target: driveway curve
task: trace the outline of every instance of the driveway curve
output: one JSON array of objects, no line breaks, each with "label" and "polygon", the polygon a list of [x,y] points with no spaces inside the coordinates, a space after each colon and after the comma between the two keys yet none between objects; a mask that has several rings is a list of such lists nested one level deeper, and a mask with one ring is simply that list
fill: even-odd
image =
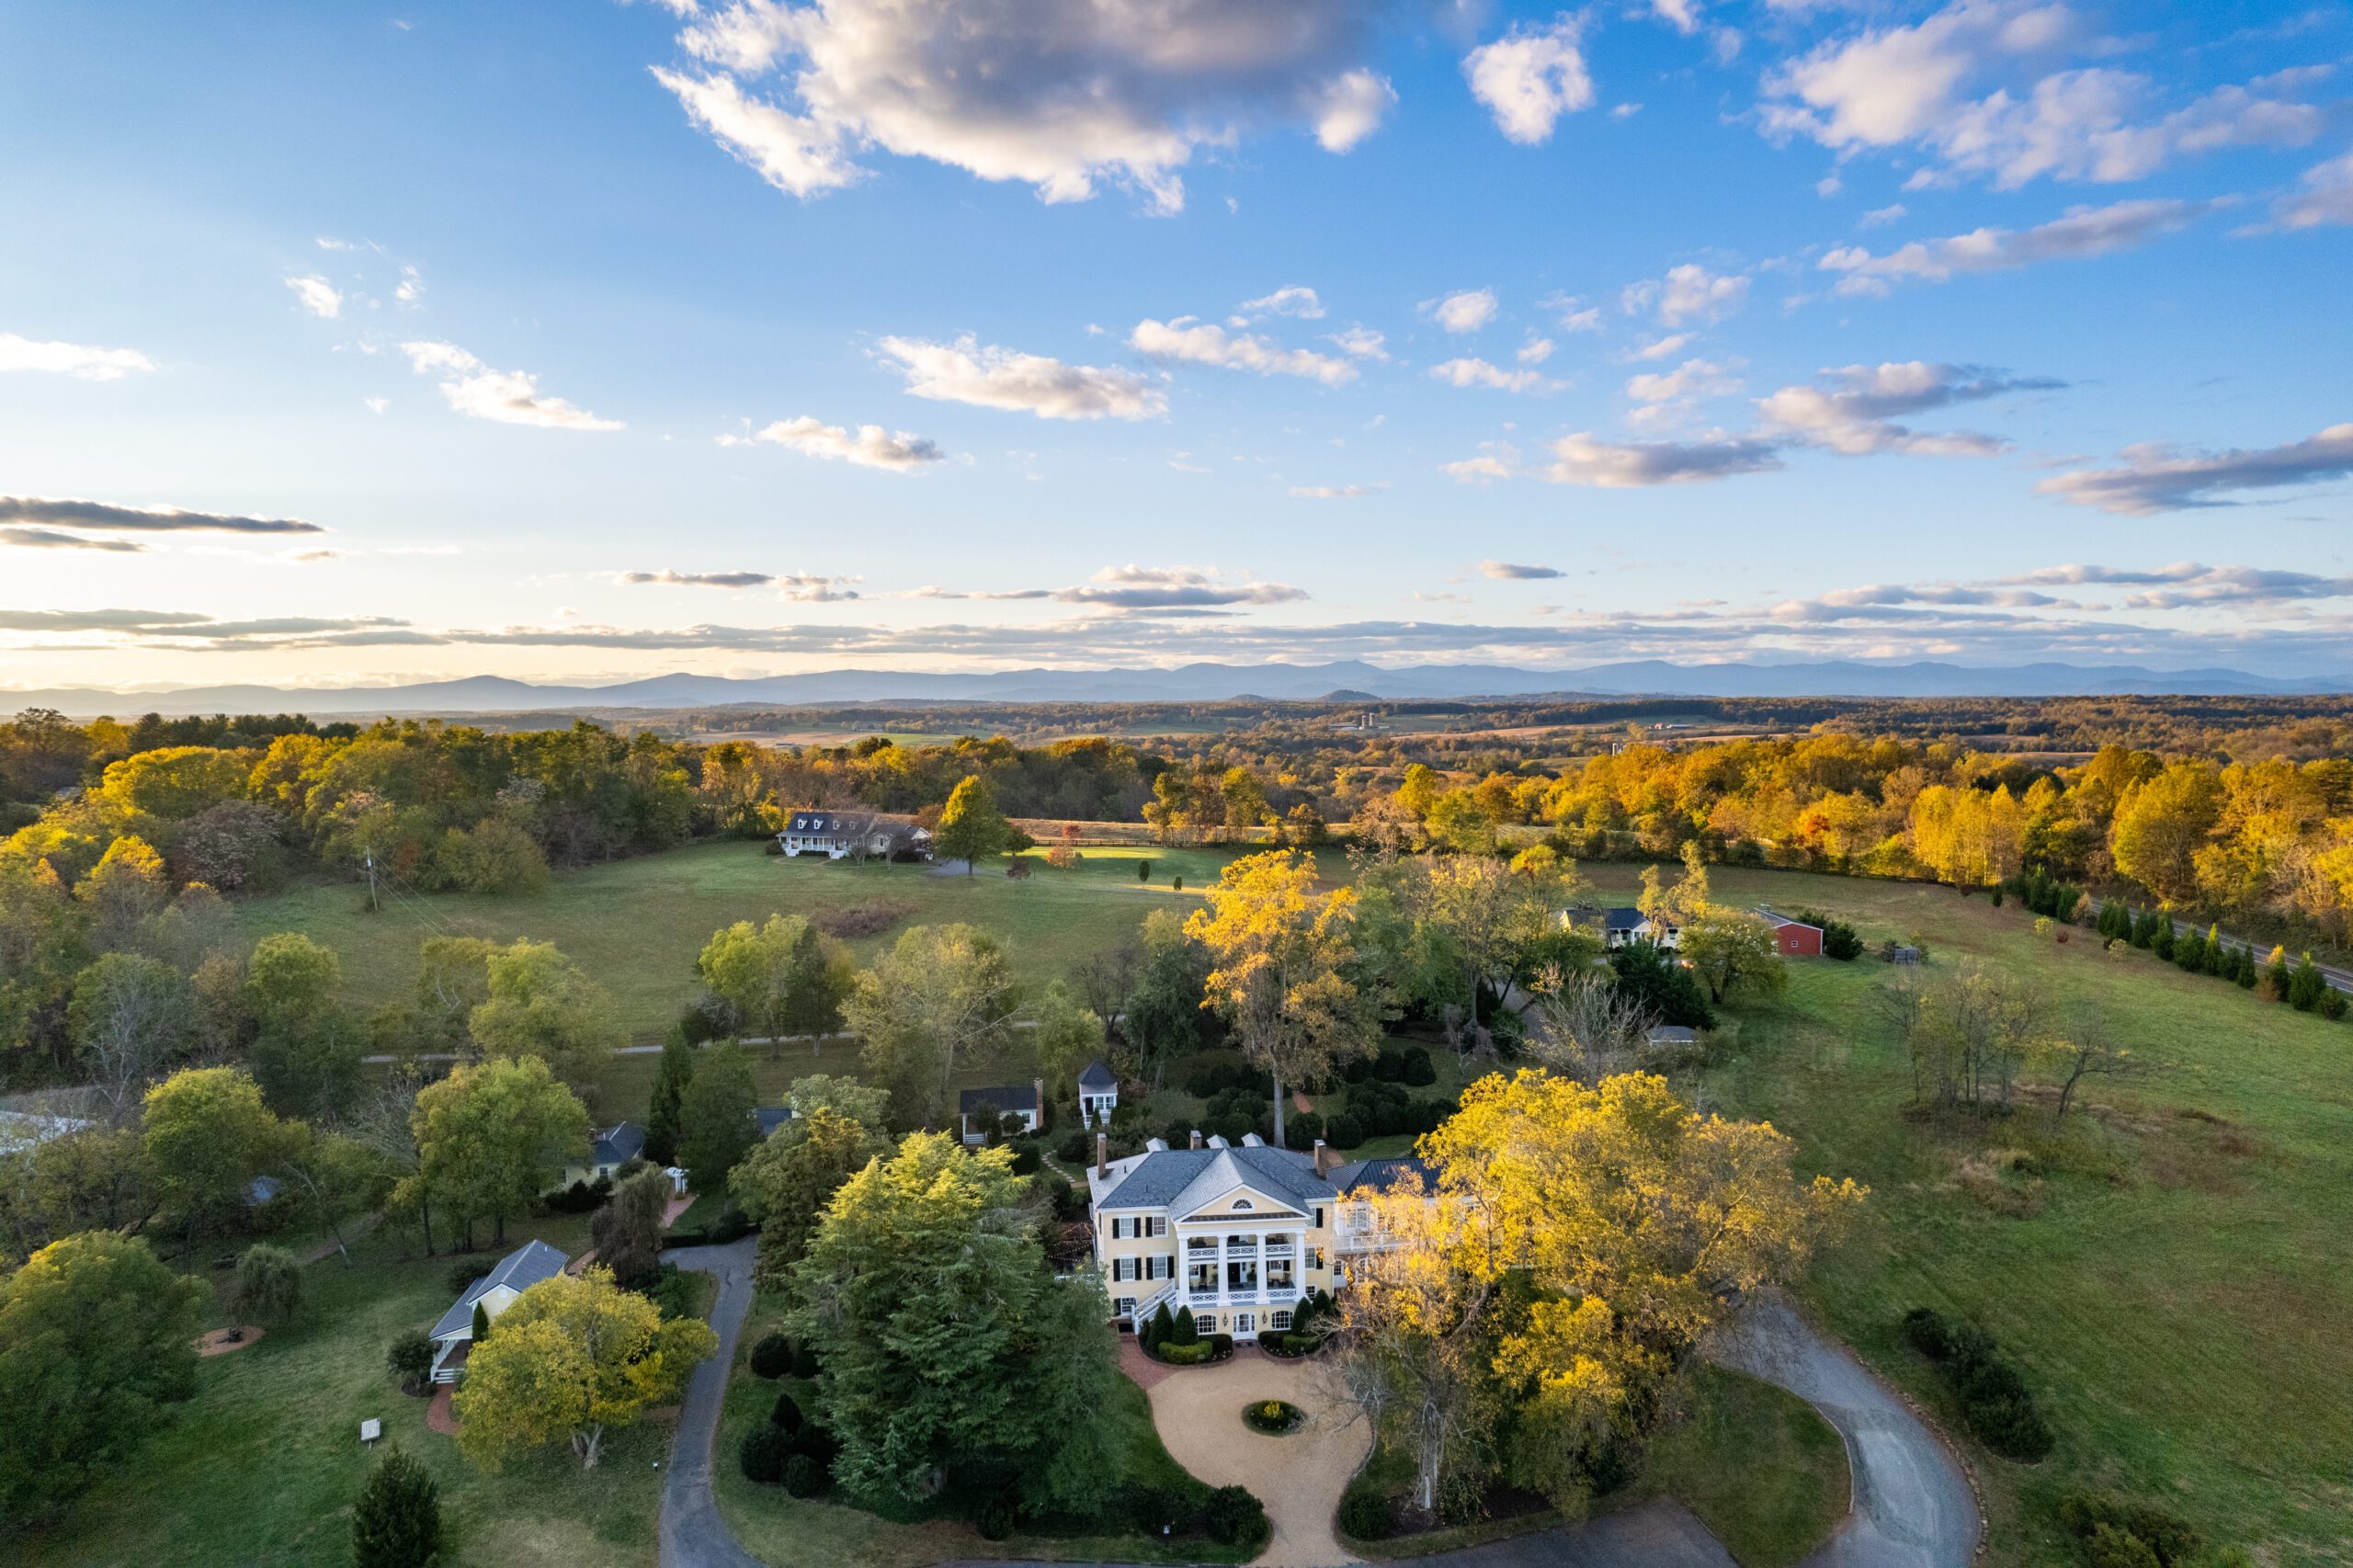
[{"label": "driveway curve", "polygon": [[[1267,1549],[1254,1561],[1260,1568],[1327,1568],[1360,1561],[1341,1548],[1335,1533],[1335,1517],[1343,1492],[1371,1449],[1370,1427],[1326,1388],[1319,1363],[1274,1358],[1255,1349],[1240,1349],[1229,1361],[1174,1371],[1148,1387],[1155,1427],[1173,1459],[1210,1486],[1242,1485],[1265,1501],[1272,1531]],[[1284,1437],[1254,1432],[1243,1420],[1244,1406],[1267,1398],[1288,1401],[1306,1413],[1301,1429]]]},{"label": "driveway curve", "polygon": [[1899,1396],[1864,1368],[1849,1349],[1826,1339],[1783,1299],[1767,1294],[1746,1303],[1711,1354],[1721,1363],[1785,1389],[1813,1405],[1846,1439],[1854,1489],[1853,1507],[1841,1526],[1799,1568],[1963,1568],[1972,1561],[1983,1526],[1973,1490],[1955,1456]]},{"label": "driveway curve", "polygon": [[675,1248],[665,1251],[662,1259],[684,1269],[715,1274],[720,1288],[709,1320],[719,1336],[719,1349],[692,1371],[683,1403],[661,1502],[659,1527],[660,1568],[764,1568],[760,1562],[740,1547],[717,1509],[712,1483],[713,1448],[727,1384],[754,1292],[752,1280],[756,1238],[749,1236],[725,1245]]}]

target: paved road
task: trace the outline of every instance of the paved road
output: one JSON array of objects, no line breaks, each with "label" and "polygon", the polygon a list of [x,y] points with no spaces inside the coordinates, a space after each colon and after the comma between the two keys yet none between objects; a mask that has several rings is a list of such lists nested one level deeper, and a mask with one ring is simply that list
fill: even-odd
[{"label": "paved road", "polygon": [[753,1294],[752,1275],[756,1238],[748,1236],[725,1245],[676,1248],[665,1252],[662,1258],[682,1268],[716,1274],[721,1285],[710,1319],[720,1338],[719,1351],[694,1369],[684,1401],[661,1503],[659,1546],[660,1568],[762,1568],[762,1564],[740,1547],[716,1508],[711,1480],[714,1441],[727,1381]]},{"label": "paved road", "polygon": [[1963,1568],[1972,1562],[1982,1529],[1973,1491],[1955,1457],[1897,1395],[1863,1368],[1849,1350],[1823,1337],[1781,1299],[1767,1295],[1748,1301],[1715,1356],[1720,1361],[1792,1392],[1815,1406],[1847,1440],[1854,1487],[1854,1506],[1846,1522],[1800,1568]]}]

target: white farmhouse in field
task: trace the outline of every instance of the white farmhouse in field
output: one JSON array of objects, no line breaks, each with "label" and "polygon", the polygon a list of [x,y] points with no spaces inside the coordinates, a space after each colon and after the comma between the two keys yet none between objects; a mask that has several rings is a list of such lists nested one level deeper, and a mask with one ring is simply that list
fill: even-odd
[{"label": "white farmhouse in field", "polygon": [[931,834],[909,817],[873,812],[802,809],[790,812],[777,837],[784,855],[790,858],[816,855],[834,859],[855,857],[865,858],[930,858]]},{"label": "white farmhouse in field", "polygon": [[436,1344],[430,1377],[434,1383],[454,1383],[460,1380],[473,1337],[473,1314],[479,1305],[487,1322],[494,1322],[531,1285],[562,1273],[569,1262],[569,1256],[541,1241],[532,1240],[506,1256],[466,1290],[435,1324],[430,1336]]}]

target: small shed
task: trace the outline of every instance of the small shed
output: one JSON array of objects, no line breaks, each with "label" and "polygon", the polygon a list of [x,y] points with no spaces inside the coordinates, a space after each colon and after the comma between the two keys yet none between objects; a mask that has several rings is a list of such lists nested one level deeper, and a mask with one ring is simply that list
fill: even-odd
[{"label": "small shed", "polygon": [[1118,1102],[1118,1077],[1100,1059],[1089,1062],[1077,1075],[1078,1102],[1082,1122],[1086,1126],[1108,1125]]},{"label": "small shed", "polygon": [[1692,1028],[1683,1026],[1659,1025],[1645,1030],[1645,1043],[1653,1049],[1668,1049],[1692,1046],[1697,1043],[1697,1033]]},{"label": "small shed", "polygon": [[1898,945],[1888,949],[1887,959],[1889,962],[1901,965],[1919,965],[1922,961],[1922,953],[1916,946]]},{"label": "small shed", "polygon": [[1025,1132],[1035,1132],[1041,1127],[1044,1099],[1042,1080],[1025,1086],[999,1086],[961,1090],[959,1108],[962,1141],[968,1144],[984,1143],[1004,1117],[1016,1119]]}]

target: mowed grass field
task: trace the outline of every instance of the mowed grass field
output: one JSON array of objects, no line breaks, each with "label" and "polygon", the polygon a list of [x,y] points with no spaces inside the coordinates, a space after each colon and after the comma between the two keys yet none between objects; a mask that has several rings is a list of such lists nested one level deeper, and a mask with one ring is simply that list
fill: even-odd
[{"label": "mowed grass field", "polygon": [[[111,1470],[53,1528],[15,1543],[23,1562],[75,1568],[160,1563],[180,1568],[330,1568],[351,1563],[350,1507],[376,1456],[358,1440],[362,1419],[381,1418],[384,1437],[429,1466],[441,1488],[447,1568],[650,1568],[655,1558],[655,1512],[673,1424],[650,1419],[608,1438],[598,1469],[585,1472],[561,1445],[487,1476],[459,1457],[454,1440],[426,1427],[426,1400],[404,1395],[383,1364],[386,1346],[402,1331],[428,1328],[456,1296],[447,1280],[454,1257],[401,1259],[399,1242],[376,1232],[353,1243],[356,1267],[332,1258],[305,1268],[309,1301],[297,1319],[244,1348],[202,1361],[197,1397],[172,1409],[130,1465]],[[585,1217],[509,1223],[509,1248],[536,1234],[575,1255],[586,1244]]]},{"label": "mowed grass field", "polygon": [[[545,892],[529,896],[395,893],[371,915],[363,884],[313,884],[233,906],[249,937],[292,929],[337,950],[347,1003],[364,1009],[412,995],[422,941],[438,935],[552,941],[613,993],[621,1019],[635,1039],[654,1042],[698,990],[694,961],[713,931],[739,920],[764,921],[771,913],[809,915],[878,900],[904,904],[912,913],[892,930],[848,944],[863,961],[912,925],[968,921],[996,937],[1020,979],[1040,984],[1064,976],[1080,959],[1112,946],[1157,907],[1189,911],[1235,850],[1118,846],[1086,847],[1077,867],[1056,871],[1037,857],[1030,878],[1009,879],[1001,861],[969,877],[919,865],[853,864],[767,855],[760,842],[722,841],[557,874]],[[1137,881],[1138,860],[1152,861],[1150,881]]]},{"label": "mowed grass field", "polygon": [[[1852,1246],[1817,1270],[1807,1294],[1819,1316],[1932,1411],[1953,1415],[1937,1381],[1897,1336],[1901,1312],[1923,1303],[1973,1318],[2020,1364],[2060,1438],[2041,1466],[2019,1467],[1963,1443],[1986,1489],[1994,1562],[2055,1565],[2077,1561],[2050,1521],[2056,1499],[2076,1486],[2112,1486],[2162,1502],[2277,1567],[2353,1563],[2353,1031],[2124,949],[2109,954],[2081,930],[2065,946],[2034,937],[2029,914],[1944,889],[1713,868],[1719,901],[1827,908],[1856,921],[1869,939],[1918,933],[1928,944],[1930,978],[1973,962],[2044,983],[2061,1009],[2093,1012],[2149,1066],[2145,1077],[2088,1085],[2089,1111],[2054,1128],[2048,1094],[2031,1095],[2015,1116],[1984,1126],[1939,1128],[1911,1119],[1909,1066],[1873,1003],[1898,972],[1875,959],[1796,963],[1785,1004],[1741,1011],[1737,1049],[1704,1080],[1710,1109],[1769,1119],[1799,1141],[1806,1170],[1854,1176],[1873,1187],[1870,1222]],[[1633,868],[1591,868],[1605,893],[1631,893]]]}]

